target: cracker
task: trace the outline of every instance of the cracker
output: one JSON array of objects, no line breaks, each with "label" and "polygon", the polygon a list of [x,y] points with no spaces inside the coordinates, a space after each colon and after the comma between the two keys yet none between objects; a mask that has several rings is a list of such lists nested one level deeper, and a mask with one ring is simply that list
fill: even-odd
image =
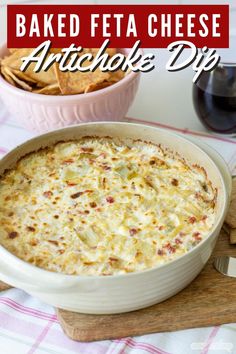
[{"label": "cracker", "polygon": [[12,53],[13,53],[19,50],[19,48],[8,48],[9,52]]},{"label": "cracker", "polygon": [[[123,71],[119,70],[115,72],[103,72],[98,68],[93,72],[83,72],[79,71],[73,72],[61,72],[59,69],[59,64],[54,62],[46,72],[41,70],[38,74],[34,72],[36,63],[31,63],[23,73],[20,69],[23,63],[22,58],[30,55],[34,48],[9,48],[10,54],[4,58],[0,59],[1,73],[5,80],[12,85],[34,93],[49,95],[64,95],[88,93],[108,87],[122,79],[126,75]],[[100,49],[98,48],[84,48],[82,52],[78,53],[78,57],[86,53],[91,53],[94,57]],[[114,48],[108,48],[106,51],[110,57],[114,56],[118,51]],[[51,48],[49,53],[61,53],[62,48]],[[92,63],[88,60],[83,63],[84,66],[88,66]]]},{"label": "cracker", "polygon": [[105,82],[95,84],[93,83],[87,86],[87,87],[84,92],[85,93],[93,92],[110,86],[114,83],[113,82],[103,81]]},{"label": "cracker", "polygon": [[[113,56],[117,53],[117,49],[115,48],[107,48],[105,52],[106,53],[111,57]],[[85,48],[84,50],[89,53],[92,53],[94,57],[96,55],[100,48]]]},{"label": "cracker", "polygon": [[[35,73],[34,70],[36,64],[35,63],[31,63],[25,72],[24,72],[27,77],[39,83],[39,85],[43,87],[51,84],[56,83],[56,79],[55,72],[53,68],[54,64],[45,72],[46,71],[40,71],[39,73]],[[16,70],[20,70],[20,68],[23,62],[22,62],[21,58],[28,56],[32,52],[32,48],[26,49],[23,48],[13,52],[10,56],[6,57],[2,60],[2,65],[3,65],[12,69]]]},{"label": "cracker", "polygon": [[118,70],[114,72],[110,72],[110,78],[107,80],[114,83],[120,81],[123,77],[124,79],[125,73],[125,72],[121,70]]},{"label": "cracker", "polygon": [[49,95],[60,95],[61,93],[58,83],[50,85],[49,85],[39,89],[34,89],[33,92],[35,93]]},{"label": "cracker", "polygon": [[21,80],[25,81],[32,85],[37,84],[37,80],[30,77],[24,72],[20,71],[22,70],[15,69],[11,69],[12,73],[16,76]]},{"label": "cracker", "polygon": [[7,75],[20,87],[27,91],[32,91],[32,87],[25,82],[16,77],[14,73],[11,71],[9,67],[4,67],[4,70]]},{"label": "cracker", "polygon": [[62,48],[51,48],[50,51],[50,53],[54,53],[55,54],[61,53]]},{"label": "cracker", "polygon": [[14,81],[6,72],[4,67],[1,67],[1,73],[5,80],[10,84],[14,86],[16,86],[15,82]]},{"label": "cracker", "polygon": [[235,227],[234,229],[229,227],[227,224],[224,224],[223,227],[224,231],[229,235],[230,240],[230,244],[236,244],[236,231]]},{"label": "cracker", "polygon": [[233,177],[232,187],[232,191],[231,200],[228,213],[227,214],[225,221],[229,227],[230,226],[232,228],[236,228],[236,176],[234,179]]},{"label": "cracker", "polygon": [[[61,92],[65,95],[76,94],[84,93],[86,89],[89,85],[94,84],[99,84],[109,79],[110,75],[109,73],[105,73],[98,69],[93,72],[79,72],[81,71],[72,72],[66,71],[68,72],[63,72],[59,70],[59,65],[56,65],[55,68],[56,75]],[[86,66],[90,64],[88,61],[83,64]]]}]

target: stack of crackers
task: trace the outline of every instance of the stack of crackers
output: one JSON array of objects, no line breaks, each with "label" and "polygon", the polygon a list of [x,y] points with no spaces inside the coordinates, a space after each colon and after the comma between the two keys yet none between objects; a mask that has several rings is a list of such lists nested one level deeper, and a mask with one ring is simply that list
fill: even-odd
[{"label": "stack of crackers", "polygon": [[[37,73],[34,71],[36,63],[31,63],[24,73],[20,70],[22,62],[21,58],[29,56],[33,49],[31,48],[26,48],[16,49],[9,49],[10,54],[1,60],[1,74],[7,82],[14,86],[29,92],[48,95],[69,95],[87,93],[99,90],[112,85],[122,79],[126,74],[120,70],[113,72],[102,72],[98,67],[94,72],[83,72],[79,71],[71,72],[70,71],[64,72],[60,71],[58,63],[54,63],[47,71],[41,71]],[[94,57],[97,53],[99,49],[95,48],[84,48],[83,53],[79,54],[91,53]],[[105,51],[111,59],[116,53],[116,49],[110,48]],[[92,64],[86,60],[82,65],[86,67]],[[52,49],[51,52],[60,52],[62,49]]]},{"label": "stack of crackers", "polygon": [[231,201],[228,213],[226,217],[225,222],[224,228],[227,233],[229,234],[230,238],[230,243],[232,244],[236,244],[236,177],[233,178],[232,188],[232,192]]}]

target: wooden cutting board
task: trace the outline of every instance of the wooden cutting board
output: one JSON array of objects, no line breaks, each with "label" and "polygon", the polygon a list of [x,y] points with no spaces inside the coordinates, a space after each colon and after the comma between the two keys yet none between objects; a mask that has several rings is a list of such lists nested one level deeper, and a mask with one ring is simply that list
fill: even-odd
[{"label": "wooden cutting board", "polygon": [[[236,256],[236,245],[229,245],[229,236],[222,230],[217,244],[213,254],[206,266],[199,276],[185,289],[175,296],[168,300],[159,304],[141,310],[119,315],[88,315],[71,312],[60,309],[56,309],[57,315],[60,323],[66,335],[74,340],[81,341],[92,341],[110,339],[167,331],[174,331],[184,329],[217,325],[227,323],[236,322],[236,279],[227,277],[222,275],[215,270],[212,264],[214,257],[222,254]],[[0,292],[11,287],[7,284],[0,282]]]},{"label": "wooden cutting board", "polygon": [[[140,335],[151,333],[167,331],[174,331],[184,329],[217,325],[227,323],[236,322],[236,279],[224,276],[217,272],[213,266],[213,259],[219,255],[227,255],[236,256],[236,245],[230,245],[229,241],[229,237],[224,230],[222,230],[212,256],[203,270],[197,278],[186,288],[178,294],[168,300],[156,305],[140,310],[118,315],[88,315],[71,312],[60,309],[56,310],[59,321],[66,335],[74,340],[81,341],[93,341]],[[10,287],[0,281],[0,290],[4,290]],[[232,215],[232,208],[236,210],[236,204],[232,202],[230,210]],[[234,183],[234,189],[236,189],[236,183]]]},{"label": "wooden cutting board", "polygon": [[173,331],[191,328],[218,325],[225,323],[236,322],[236,279],[224,276],[217,272],[214,268],[212,264],[214,257],[220,255],[227,255],[236,256],[236,246],[230,245],[228,235],[222,230],[216,247],[213,255],[200,275],[185,289],[173,297],[161,303],[142,310],[116,315],[90,315],[82,314],[66,311],[61,309],[57,309],[57,315],[61,325],[66,335],[75,340],[80,341],[93,341],[140,335],[151,333],[167,331]]},{"label": "wooden cutting board", "polygon": [[[74,340],[81,341],[93,341],[140,335],[151,333],[167,331],[173,331],[190,328],[210,326],[226,323],[236,322],[236,279],[224,276],[217,272],[212,265],[213,257],[224,254],[236,257],[236,245],[229,245],[229,236],[222,230],[213,255],[199,276],[185,289],[178,294],[166,301],[145,309],[124,314],[116,315],[88,315],[71,312],[60,309],[56,310],[59,321],[66,335]],[[10,287],[6,284],[0,282],[0,290],[5,290]]]}]

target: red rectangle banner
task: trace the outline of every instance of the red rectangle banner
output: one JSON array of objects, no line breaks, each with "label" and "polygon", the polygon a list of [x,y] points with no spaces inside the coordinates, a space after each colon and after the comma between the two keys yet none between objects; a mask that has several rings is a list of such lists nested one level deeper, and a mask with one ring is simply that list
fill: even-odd
[{"label": "red rectangle banner", "polygon": [[229,27],[229,5],[223,5],[73,5],[69,5],[8,5],[8,47],[21,48],[19,47],[34,48],[46,40],[52,40],[52,47],[59,48],[69,47],[73,43],[78,46],[95,48],[100,47],[105,39],[110,39],[110,47],[120,48],[124,47],[131,48],[137,40],[141,40],[141,48],[165,48],[174,41],[185,40],[191,41],[198,47],[208,46],[210,48],[223,48],[228,47]]}]

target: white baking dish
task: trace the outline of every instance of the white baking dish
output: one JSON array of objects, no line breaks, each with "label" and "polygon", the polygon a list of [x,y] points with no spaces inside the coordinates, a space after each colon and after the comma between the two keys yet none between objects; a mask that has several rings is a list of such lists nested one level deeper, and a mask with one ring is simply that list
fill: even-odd
[{"label": "white baking dish", "polygon": [[160,144],[178,153],[189,161],[204,167],[214,186],[218,188],[217,213],[216,222],[212,231],[207,238],[186,254],[175,260],[161,266],[141,272],[110,276],[72,276],[51,272],[38,268],[19,259],[0,246],[0,279],[16,287],[20,288],[46,302],[57,307],[84,313],[101,314],[121,313],[138,309],[160,302],[172,296],[188,285],[199,273],[211,255],[221,228],[228,208],[231,190],[231,181],[228,169],[222,158],[210,148],[201,148],[189,140],[165,130],[139,124],[105,122],[84,124],[51,132],[37,137],[21,145],[9,153],[0,162],[0,175],[7,169],[12,168],[19,158],[30,152],[57,142],[88,136],[105,136],[138,139]]}]

